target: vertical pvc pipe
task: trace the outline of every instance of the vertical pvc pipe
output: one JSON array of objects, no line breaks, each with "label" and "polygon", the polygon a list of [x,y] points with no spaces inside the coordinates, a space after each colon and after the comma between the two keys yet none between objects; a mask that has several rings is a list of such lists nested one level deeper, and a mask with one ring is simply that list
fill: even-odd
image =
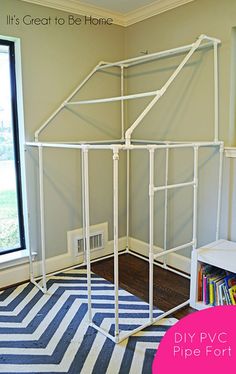
[{"label": "vertical pvc pipe", "polygon": [[154,233],[154,149],[149,149],[149,319],[151,324],[153,321],[153,255]]},{"label": "vertical pvc pipe", "polygon": [[[121,100],[121,140],[124,140],[124,135],[125,137],[124,132],[124,100]],[[121,66],[121,96],[125,95],[124,94],[124,68],[125,67]]]},{"label": "vertical pvc pipe", "polygon": [[[169,190],[165,189],[164,206],[164,250],[167,250],[167,228],[168,210],[168,191]],[[168,184],[168,177],[169,159],[169,148],[166,148],[166,152],[165,169],[165,186],[169,185]],[[165,255],[163,261],[164,267],[166,267],[166,264],[167,258]]]},{"label": "vertical pvc pipe", "polygon": [[84,167],[84,153],[81,149],[81,178],[82,196],[82,218],[83,236],[83,256],[84,256],[83,260],[86,264],[87,263],[87,259],[86,244],[86,235],[85,216],[85,186]]},{"label": "vertical pvc pipe", "polygon": [[126,201],[127,209],[126,207],[127,212],[126,231],[126,249],[128,252],[129,248],[129,229],[130,211],[130,152],[131,151],[127,150],[127,178],[126,195]]},{"label": "vertical pvc pipe", "polygon": [[92,315],[91,294],[91,268],[90,247],[90,219],[89,198],[89,176],[88,155],[88,150],[87,148],[83,148],[83,160],[84,168],[83,166],[84,174],[84,197],[85,219],[85,230],[86,246],[86,250],[87,272],[87,281],[88,303],[88,317],[89,323],[92,323]]},{"label": "vertical pvc pipe", "polygon": [[218,196],[217,209],[217,213],[216,232],[216,240],[219,240],[220,234],[220,226],[221,208],[222,191],[222,187],[223,169],[223,157],[224,145],[223,142],[220,146],[219,155],[219,172],[218,191]]},{"label": "vertical pvc pipe", "polygon": [[45,245],[45,222],[44,195],[43,172],[43,149],[40,145],[38,149],[39,153],[39,188],[40,208],[40,222],[41,242],[42,262],[42,278],[43,284],[42,288],[45,293],[47,291],[46,278],[46,266]]},{"label": "vertical pvc pipe", "polygon": [[31,282],[35,282],[33,267],[33,256],[31,247],[29,245],[29,262],[30,276],[30,280]]},{"label": "vertical pvc pipe", "polygon": [[213,46],[214,56],[214,140],[216,143],[219,139],[219,91],[218,72],[218,46],[217,42],[214,42],[214,48]]},{"label": "vertical pvc pipe", "polygon": [[197,208],[198,198],[198,154],[199,148],[198,146],[194,146],[194,176],[193,195],[193,237],[192,242],[193,240],[193,245],[192,247],[194,251],[197,247],[197,226],[198,212]]},{"label": "vertical pvc pipe", "polygon": [[115,338],[116,342],[119,342],[119,271],[118,267],[119,263],[118,254],[118,178],[119,156],[119,150],[115,148],[113,150],[113,218],[114,216],[113,221],[114,229],[113,227],[114,241],[114,274],[115,296]]}]

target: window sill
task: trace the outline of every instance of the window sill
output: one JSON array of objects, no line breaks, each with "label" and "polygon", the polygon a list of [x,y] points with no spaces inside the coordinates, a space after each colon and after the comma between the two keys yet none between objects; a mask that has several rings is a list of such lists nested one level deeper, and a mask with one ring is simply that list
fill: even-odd
[{"label": "window sill", "polygon": [[10,253],[4,255],[0,255],[0,269],[6,269],[6,268],[22,264],[30,262],[29,261],[29,252],[26,248],[25,250],[21,250],[16,252]]},{"label": "window sill", "polygon": [[225,147],[225,156],[229,158],[236,158],[236,147]]}]

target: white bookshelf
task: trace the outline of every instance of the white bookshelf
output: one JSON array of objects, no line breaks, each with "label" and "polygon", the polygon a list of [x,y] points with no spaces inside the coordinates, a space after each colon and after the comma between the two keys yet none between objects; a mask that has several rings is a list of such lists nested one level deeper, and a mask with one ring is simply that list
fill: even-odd
[{"label": "white bookshelf", "polygon": [[203,247],[199,248],[192,252],[191,267],[191,276],[190,299],[190,306],[198,310],[201,310],[209,307],[210,306],[197,301],[198,299],[198,271],[200,263],[206,263],[231,272],[236,273],[236,242],[221,239],[211,243]]}]

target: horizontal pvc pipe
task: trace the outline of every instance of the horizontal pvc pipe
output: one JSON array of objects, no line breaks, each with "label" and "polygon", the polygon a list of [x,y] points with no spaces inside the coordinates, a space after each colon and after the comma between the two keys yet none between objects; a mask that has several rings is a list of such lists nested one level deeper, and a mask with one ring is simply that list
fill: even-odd
[{"label": "horizontal pvc pipe", "polygon": [[[58,143],[50,142],[25,142],[25,146],[36,147],[60,148],[81,149],[85,146],[91,149],[113,149],[113,145],[121,147],[119,149],[127,150],[138,149],[149,149],[151,146],[154,149],[179,148],[191,148],[195,146],[202,147],[212,147],[219,146],[223,143],[221,141],[215,142],[197,142],[193,143],[189,142],[182,142],[168,141],[164,142],[158,141],[147,141],[135,140],[135,142],[139,142],[140,144],[134,144],[126,145],[124,141],[120,140],[103,140],[101,141],[92,141],[70,142],[56,142]],[[143,143],[148,143],[146,144],[141,144]]]},{"label": "horizontal pvc pipe", "polygon": [[189,247],[193,245],[193,241],[190,242],[179,246],[178,246],[168,250],[163,251],[160,253],[154,255],[154,259],[156,259],[160,257],[165,256],[167,254],[183,249]]},{"label": "horizontal pvc pipe", "polygon": [[[95,263],[100,261],[114,257],[114,254],[110,254],[112,255],[108,255],[92,260],[91,259],[91,263]],[[118,255],[121,255],[125,253],[126,251],[126,249],[122,250],[121,249],[118,253]]]},{"label": "horizontal pvc pipe", "polygon": [[149,148],[158,149],[162,149],[171,148],[175,149],[180,148],[192,148],[196,146],[201,147],[218,146],[222,144],[222,142],[202,142],[188,143],[166,144],[151,144],[141,145],[143,144],[137,145],[133,144],[129,145],[121,144],[106,144],[102,145],[96,144],[78,144],[64,143],[42,142],[26,142],[24,145],[32,147],[40,147],[57,148],[78,149],[82,149],[86,147],[90,149],[108,149],[113,150],[114,147],[117,147],[122,150],[143,149],[151,149]]},{"label": "horizontal pvc pipe", "polygon": [[[56,148],[75,149],[82,149],[86,147],[86,148],[91,149],[107,149],[112,150],[114,145],[110,144],[105,144],[101,145],[97,144],[74,144],[60,143],[40,142],[28,142],[24,143],[28,146],[35,147],[40,147],[40,146],[48,148]],[[116,144],[115,147],[121,147],[118,149],[123,149],[123,145]]]},{"label": "horizontal pvc pipe", "polygon": [[98,99],[84,100],[73,102],[67,102],[66,101],[65,106],[77,105],[90,104],[102,103],[119,101],[140,98],[145,97],[154,96],[160,91],[156,90],[158,91],[155,91],[140,93],[128,95],[114,97],[104,98]]},{"label": "horizontal pvc pipe", "polygon": [[154,323],[164,318],[180,309],[188,305],[189,305],[190,299],[188,299],[188,300],[167,311],[168,312],[165,312],[159,316],[154,319]]},{"label": "horizontal pvc pipe", "polygon": [[75,141],[57,142],[57,144],[63,144],[80,145],[99,144],[124,144],[124,140],[119,139],[115,140],[110,139],[106,140],[99,140],[95,141],[87,140]]},{"label": "horizontal pvc pipe", "polygon": [[[160,262],[156,262],[156,260],[154,260],[153,264],[156,266],[160,267],[164,269],[174,273],[188,279],[190,279],[190,277],[189,275],[175,269],[167,265],[161,264]],[[139,254],[131,250],[128,250],[126,253],[134,256],[143,260],[147,262],[149,262],[149,259],[144,255]]]},{"label": "horizontal pvc pipe", "polygon": [[167,140],[163,141],[157,140],[149,140],[151,139],[146,140],[136,139],[132,139],[132,144],[135,145],[134,143],[138,143],[143,144],[143,143],[147,145],[151,144],[160,145],[173,145],[171,146],[180,145],[186,145],[193,146],[193,144],[200,147],[212,147],[221,145],[222,142],[220,141],[214,142],[216,141],[208,141],[196,142],[194,143],[190,141],[179,141]]},{"label": "horizontal pvc pipe", "polygon": [[116,343],[120,343],[124,340],[138,332],[152,325],[158,321],[173,313],[189,304],[189,300],[186,301],[169,310],[168,311],[161,314],[157,317],[153,319],[153,322],[148,322],[124,334],[121,332],[117,338],[116,338],[104,329],[98,326],[94,323],[91,323],[90,325],[105,336],[112,340],[112,341]]},{"label": "horizontal pvc pipe", "polygon": [[[78,268],[84,267],[86,266],[86,262],[82,262],[81,264],[78,264],[53,272],[47,274],[48,277],[56,275],[62,273],[60,272],[64,272],[72,270]],[[115,257],[114,256],[113,254],[109,255],[106,255],[99,258],[98,258],[91,260],[91,264],[94,263],[105,260],[111,258]],[[120,251],[119,251],[118,255],[121,255],[127,253],[127,250],[125,249]],[[36,277],[35,280],[41,280],[42,278],[42,276],[38,276],[40,277]]]},{"label": "horizontal pvc pipe", "polygon": [[131,336],[148,327],[152,325],[153,323],[149,321],[149,322],[146,323],[126,333],[122,333],[121,331],[118,342],[120,343],[121,342]]},{"label": "horizontal pvc pipe", "polygon": [[190,182],[182,183],[170,185],[155,187],[154,188],[154,192],[165,190],[173,189],[182,187],[191,186],[192,186],[196,183],[193,181]]},{"label": "horizontal pvc pipe", "polygon": [[[49,277],[68,271],[78,268],[84,267],[86,266],[86,262],[82,262],[84,263],[74,265],[70,267],[53,272],[47,274],[47,277]],[[147,262],[149,262],[149,259],[143,255],[137,253],[129,249],[127,249],[119,251],[118,255],[130,254]],[[94,263],[106,260],[106,259],[113,258],[115,254],[111,254],[111,255],[102,256],[102,257],[95,259],[91,260],[91,263]],[[172,268],[167,265],[169,271],[170,271],[179,275],[180,275],[189,279],[190,277],[186,274]],[[34,280],[30,281],[38,288],[43,292],[45,292],[43,289],[36,281],[42,279],[42,276],[38,276],[40,277],[35,277],[35,282]],[[164,268],[164,266],[160,263],[156,263],[154,259],[154,265]]]},{"label": "horizontal pvc pipe", "polygon": [[199,147],[204,147],[219,146],[223,143],[219,141],[220,142],[203,142],[187,143],[181,142],[177,143],[173,142],[172,144],[148,144],[141,146],[143,145],[136,145],[132,144],[129,146],[126,145],[122,148],[125,149],[134,149],[139,147],[140,148],[147,148],[147,149],[151,148],[155,149],[178,148],[192,148],[196,146]]},{"label": "horizontal pvc pipe", "polygon": [[[154,53],[141,56],[128,59],[112,63],[109,63],[98,67],[97,70],[101,70],[107,68],[115,66],[119,66],[126,65],[125,67],[130,67],[140,63],[143,63],[152,60],[167,57],[186,52],[192,48],[194,44],[193,42],[192,44],[190,44],[167,50]],[[206,48],[212,46],[214,42],[220,43],[220,40],[206,36],[207,35],[201,35],[202,39],[209,40],[209,42],[205,44],[200,46],[199,49]]]},{"label": "horizontal pvc pipe", "polygon": [[[166,264],[161,266],[163,267],[163,268],[168,271],[172,272],[185,278],[190,280],[191,278],[191,276],[187,274],[180,271],[176,270],[172,268]],[[154,262],[154,265],[158,265],[158,263]]]},{"label": "horizontal pvc pipe", "polygon": [[[159,56],[148,59],[148,61],[139,61],[128,64],[127,65],[126,67],[131,67],[144,63],[154,61],[158,59],[162,59],[164,58],[171,57],[182,54],[189,51],[193,45],[194,43],[187,45],[186,48],[176,49],[170,50],[170,53],[168,53],[168,51],[159,52]],[[208,42],[201,45],[196,49],[199,50],[210,48],[213,46],[213,42]]]},{"label": "horizontal pvc pipe", "polygon": [[194,148],[195,146],[202,147],[216,146],[220,146],[221,142],[198,142],[194,143],[186,143],[166,144],[151,144],[141,145],[143,144],[138,145],[134,144],[126,145],[122,146],[122,149],[126,150],[127,149],[151,149],[149,148],[158,149],[164,149],[169,148],[169,149],[188,148]]}]

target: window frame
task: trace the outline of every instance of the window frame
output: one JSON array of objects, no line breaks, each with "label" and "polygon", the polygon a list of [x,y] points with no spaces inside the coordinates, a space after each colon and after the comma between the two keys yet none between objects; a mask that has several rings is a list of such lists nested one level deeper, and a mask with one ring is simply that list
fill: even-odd
[{"label": "window frame", "polygon": [[12,127],[14,147],[14,160],[16,175],[16,191],[17,197],[18,219],[20,246],[16,248],[7,249],[0,252],[0,262],[7,255],[14,254],[14,252],[25,251],[28,253],[29,244],[28,231],[28,221],[26,193],[25,167],[24,150],[24,127],[23,104],[22,84],[21,73],[20,39],[16,38],[8,37],[0,35],[0,44],[5,45],[9,47],[9,52],[11,96],[12,122]]}]

